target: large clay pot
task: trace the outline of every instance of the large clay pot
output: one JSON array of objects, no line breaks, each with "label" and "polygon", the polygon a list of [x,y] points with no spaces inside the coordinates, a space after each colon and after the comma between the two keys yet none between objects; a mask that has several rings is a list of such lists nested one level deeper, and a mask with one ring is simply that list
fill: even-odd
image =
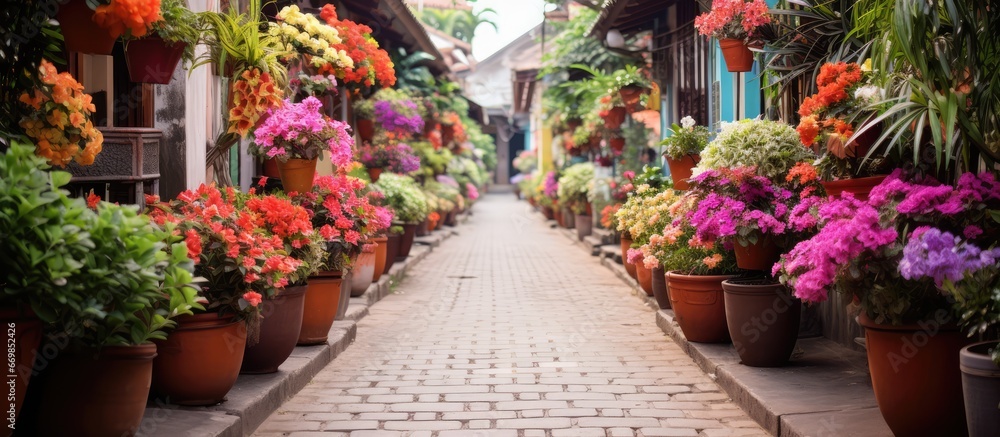
[{"label": "large clay pot", "polygon": [[454,125],[442,124],[440,129],[442,138],[442,144],[446,145],[450,144],[454,139],[455,128]]},{"label": "large clay pot", "polygon": [[725,294],[725,306],[726,318],[733,344],[744,365],[756,367],[775,367],[785,365],[792,354],[798,336],[801,304],[783,285],[760,279],[731,279],[722,283]]},{"label": "large clay pot", "polygon": [[609,146],[615,156],[619,156],[624,150],[625,145],[626,141],[624,137],[613,137],[609,139]]},{"label": "large clay pot", "polygon": [[372,183],[376,183],[379,179],[384,169],[379,167],[372,168],[366,168],[367,172]]},{"label": "large clay pot", "polygon": [[700,155],[694,154],[692,155],[686,155],[680,159],[676,159],[669,157],[665,158],[669,168],[672,181],[675,189],[683,191],[689,189],[689,184],[688,180],[692,177],[692,170],[700,160]]},{"label": "large clay pot", "polygon": [[446,225],[450,227],[454,227],[457,226],[457,218],[459,211],[457,207],[448,212],[445,222],[445,226]]},{"label": "large clay pot", "polygon": [[862,312],[857,321],[864,327],[869,367],[875,398],[885,421],[894,434],[899,437],[920,436],[964,436],[967,432],[959,359],[961,349],[972,342],[954,323],[948,311],[940,308],[933,319],[910,325],[877,325]]},{"label": "large clay pot", "polygon": [[239,374],[245,349],[247,332],[245,322],[231,314],[222,316],[215,312],[178,317],[176,328],[169,334],[166,340],[156,341],[157,355],[153,362],[152,391],[158,397],[171,404],[198,406],[214,405],[222,401],[235,383]]},{"label": "large clay pot", "polygon": [[113,35],[106,29],[101,27],[93,20],[94,11],[89,8],[86,0],[71,0],[60,5],[56,16],[59,23],[60,30],[63,35],[64,43],[67,51],[73,51],[88,54],[111,55],[115,42],[120,35]]},{"label": "large clay pot", "polygon": [[404,233],[402,234],[400,239],[397,257],[397,261],[405,260],[410,254],[413,244],[416,232],[417,224],[403,224]]},{"label": "large clay pot", "polygon": [[365,252],[361,253],[354,265],[352,271],[351,291],[350,294],[351,297],[359,297],[364,294],[372,283],[374,278],[375,260],[376,255],[374,249],[370,252]]},{"label": "large clay pot", "polygon": [[[11,413],[8,408],[13,407],[13,414],[15,419],[20,412],[33,370],[34,359],[43,335],[43,329],[42,322],[29,309],[20,309],[13,307],[2,307],[0,311],[0,325],[5,332],[4,343],[8,353],[7,360],[7,365],[15,365],[14,372],[7,371],[7,378],[13,378],[14,387],[9,387],[10,379],[7,379],[7,392],[13,391],[14,399],[9,399],[5,413],[8,418]],[[4,425],[0,435],[9,435],[14,431]],[[15,356],[9,356],[11,352]]]},{"label": "large clay pot", "polygon": [[639,86],[631,85],[620,89],[619,92],[623,102],[628,107],[633,107],[639,104],[641,96],[647,91],[647,89]]},{"label": "large clay pot", "polygon": [[128,40],[125,45],[125,53],[129,75],[132,82],[163,84],[170,84],[173,74],[188,44],[182,42],[170,44],[154,34],[140,39]]},{"label": "large clay pot", "polygon": [[395,264],[399,250],[399,246],[401,238],[401,235],[397,234],[392,234],[390,233],[387,238],[387,246],[385,266],[383,274],[388,274],[392,266]]},{"label": "large clay pot", "polygon": [[636,268],[633,264],[629,263],[627,259],[627,252],[631,246],[633,241],[631,237],[627,232],[623,232],[620,238],[621,252],[622,262],[627,272],[633,279],[637,279],[637,275]]},{"label": "large clay pot", "polygon": [[135,346],[105,346],[98,352],[93,350],[70,352],[53,361],[42,389],[38,425],[38,436],[133,436],[138,431],[145,409],[151,385],[153,360],[156,356],[156,344],[149,343]]},{"label": "large clay pot", "polygon": [[736,39],[725,38],[718,41],[729,72],[746,72],[751,71],[754,63],[753,55],[749,48],[742,40]]},{"label": "large clay pot", "polygon": [[341,284],[339,305],[334,320],[345,320],[347,311],[350,301],[351,286],[353,277],[353,271],[346,271],[344,274]]},{"label": "large clay pot", "polygon": [[374,136],[374,122],[372,119],[358,118],[356,122],[357,133],[362,141],[372,141]]},{"label": "large clay pot", "polygon": [[650,271],[651,273],[651,279],[654,299],[655,298],[660,309],[670,309],[671,307],[669,296],[669,291],[666,285],[666,274],[662,267],[658,267]]},{"label": "large clay pot", "polygon": [[374,243],[377,245],[376,248],[375,264],[373,274],[373,282],[378,282],[385,271],[385,267],[387,258],[387,252],[388,238],[384,236],[374,238]]},{"label": "large clay pot", "polygon": [[559,227],[565,227],[565,225],[563,215],[563,211],[562,209],[557,207],[553,207],[553,213],[554,219],[557,223]]},{"label": "large clay pot", "polygon": [[997,341],[989,341],[974,344],[963,348],[960,353],[960,364],[967,421],[970,437],[989,437],[1000,436],[1000,374],[1000,368],[992,360],[989,353],[992,348],[1000,347]]},{"label": "large clay pot", "polygon": [[781,250],[777,245],[772,238],[759,236],[757,243],[750,244],[746,247],[738,243],[734,245],[734,251],[738,267],[742,269],[761,271],[770,274],[774,265],[780,258]]},{"label": "large clay pot", "polygon": [[874,187],[882,183],[886,176],[871,176],[873,177],[856,178],[846,179],[826,182],[821,180],[821,184],[829,196],[840,198],[841,193],[847,192],[853,194],[856,200],[867,201],[869,194]]},{"label": "large clay pot", "polygon": [[301,345],[326,344],[330,329],[340,306],[342,275],[342,271],[321,271],[308,278],[306,291],[303,306],[303,313],[300,332],[296,344]]},{"label": "large clay pot", "polygon": [[593,222],[593,217],[590,215],[576,215],[574,220],[576,225],[577,235],[579,241],[583,241],[584,238],[592,234]]},{"label": "large clay pot", "polygon": [[277,371],[279,366],[290,356],[298,340],[302,325],[305,299],[307,286],[288,286],[274,297],[263,301],[261,311],[264,318],[260,321],[259,340],[256,344],[251,344],[252,340],[248,341],[244,357],[241,373],[248,374],[258,374],[273,373]]},{"label": "large clay pot", "polygon": [[722,282],[735,276],[726,275],[684,275],[669,271],[667,275],[667,286],[670,290],[669,295],[675,318],[687,339],[693,342],[715,343],[728,342],[730,338],[727,323]]},{"label": "large clay pot", "polygon": [[271,178],[280,179],[280,171],[278,167],[278,160],[275,158],[271,158],[263,160],[263,176]]},{"label": "large clay pot", "polygon": [[572,210],[567,207],[563,207],[562,213],[564,224],[565,229],[575,229],[575,216]]},{"label": "large clay pot", "polygon": [[278,165],[283,189],[286,193],[307,193],[312,191],[313,183],[316,172],[317,159],[301,159],[291,158],[284,162],[278,161]]},{"label": "large clay pot", "polygon": [[554,208],[548,207],[547,206],[542,208],[542,212],[544,217],[548,220],[554,220],[555,218],[555,213],[553,209]]},{"label": "large clay pot", "polygon": [[427,236],[431,233],[430,232],[429,220],[426,218],[417,225],[416,234],[414,234],[418,237],[422,237]]},{"label": "large clay pot", "polygon": [[634,265],[637,273],[637,280],[642,290],[649,296],[653,296],[652,279],[652,271],[646,268],[643,262],[641,260]]}]

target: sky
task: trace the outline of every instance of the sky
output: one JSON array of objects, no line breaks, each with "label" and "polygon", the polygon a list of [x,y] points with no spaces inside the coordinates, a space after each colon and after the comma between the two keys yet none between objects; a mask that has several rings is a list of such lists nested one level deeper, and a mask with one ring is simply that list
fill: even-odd
[{"label": "sky", "polygon": [[493,8],[497,14],[488,14],[497,24],[499,30],[495,32],[491,25],[482,25],[477,29],[473,44],[473,54],[477,60],[483,60],[535,26],[542,22],[545,0],[477,0],[473,5],[474,13],[486,8]]}]

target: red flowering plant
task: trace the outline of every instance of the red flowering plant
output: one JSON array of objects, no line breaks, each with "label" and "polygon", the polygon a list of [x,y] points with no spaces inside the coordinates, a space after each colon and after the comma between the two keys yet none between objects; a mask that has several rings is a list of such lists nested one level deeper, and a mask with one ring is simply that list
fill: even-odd
[{"label": "red flowering plant", "polygon": [[823,199],[803,212],[797,219],[818,227],[815,236],[800,242],[774,266],[773,273],[803,301],[818,302],[827,300],[830,290],[836,290],[858,297],[862,310],[876,323],[906,324],[929,318],[976,318],[972,315],[953,312],[947,296],[941,289],[945,281],[956,281],[985,267],[996,265],[1000,251],[994,250],[1000,230],[990,212],[1000,208],[1000,184],[992,173],[962,174],[955,186],[942,184],[931,178],[911,175],[898,169],[872,190],[867,201],[859,201],[847,192],[838,198]]},{"label": "red flowering plant", "polygon": [[[288,285],[303,285],[308,277],[318,271],[325,256],[322,238],[312,225],[310,214],[305,208],[294,203],[282,194],[266,195],[259,195],[252,189],[249,194],[241,195],[240,206],[254,214],[256,220],[255,225],[269,236],[279,238],[283,246],[283,252],[295,260],[299,261],[298,267],[287,275]],[[265,179],[261,186],[267,183]]]},{"label": "red flowering plant", "polygon": [[167,203],[154,196],[147,196],[148,214],[156,224],[174,223],[175,231],[184,236],[189,256],[195,263],[195,275],[204,279],[201,293],[207,301],[204,306],[208,311],[217,311],[221,314],[234,314],[248,321],[253,339],[260,319],[259,305],[265,296],[273,296],[290,283],[289,279],[303,264],[287,254],[282,239],[258,226],[262,219],[256,211],[238,207],[241,195],[231,187],[221,190],[215,186],[202,184],[197,190],[190,190],[180,193],[176,200]]},{"label": "red flowering plant", "polygon": [[805,98],[800,106],[798,113],[801,117],[797,130],[803,144],[824,155],[818,165],[825,180],[847,178],[858,175],[867,176],[876,170],[862,164],[867,153],[871,137],[879,135],[872,131],[859,138],[855,131],[857,124],[873,114],[868,108],[880,95],[880,90],[870,83],[870,68],[854,63],[824,63],[817,77],[817,93]]},{"label": "red flowering plant", "polygon": [[378,85],[382,87],[392,87],[396,81],[394,65],[386,51],[380,48],[378,43],[372,36],[372,29],[368,26],[344,19],[339,19],[335,7],[328,3],[321,8],[320,16],[327,24],[338,31],[342,43],[333,45],[333,49],[345,51],[352,60],[354,65],[348,68],[344,68],[342,79],[346,85],[359,89]]},{"label": "red flowering plant", "polygon": [[324,271],[338,271],[350,267],[350,258],[360,253],[371,238],[385,231],[391,224],[393,218],[392,211],[377,205],[380,200],[377,192],[367,192],[367,185],[363,180],[342,174],[316,177],[313,192],[301,194],[294,199],[309,212],[311,222],[325,244],[325,254],[320,263],[320,269]]},{"label": "red flowering plant", "polygon": [[771,23],[771,17],[768,11],[768,6],[764,0],[713,0],[711,10],[695,18],[695,26],[700,34],[718,39],[737,39],[745,41],[751,40],[755,35],[756,30],[762,26]]}]

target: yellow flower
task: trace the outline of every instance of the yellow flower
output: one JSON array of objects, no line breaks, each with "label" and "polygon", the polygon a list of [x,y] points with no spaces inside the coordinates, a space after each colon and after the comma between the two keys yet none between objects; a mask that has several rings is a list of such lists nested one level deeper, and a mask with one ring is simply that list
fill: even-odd
[{"label": "yellow flower", "polygon": [[871,58],[865,60],[863,64],[861,66],[861,71],[864,72],[870,72],[872,71],[871,62]]}]

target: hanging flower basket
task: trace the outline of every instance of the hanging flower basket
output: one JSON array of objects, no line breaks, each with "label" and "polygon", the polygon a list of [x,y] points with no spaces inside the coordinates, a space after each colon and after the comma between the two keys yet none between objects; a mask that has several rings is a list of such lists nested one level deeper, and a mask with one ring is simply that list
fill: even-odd
[{"label": "hanging flower basket", "polygon": [[736,39],[727,39],[718,40],[729,72],[747,72],[752,70],[754,60],[753,55],[748,46],[742,40]]},{"label": "hanging flower basket", "polygon": [[158,36],[154,36],[128,41],[125,45],[125,51],[130,79],[133,82],[163,84],[170,84],[173,74],[188,44],[182,42],[176,43],[168,43]]},{"label": "hanging flower basket", "polygon": [[607,115],[602,117],[608,129],[617,129],[624,123],[626,115],[626,108],[624,107],[616,106],[607,111]]},{"label": "hanging flower basket", "polygon": [[278,164],[283,190],[287,193],[297,192],[298,193],[307,193],[312,191],[313,183],[315,176],[317,159],[304,159],[290,158],[284,162],[279,161]]},{"label": "hanging flower basket", "polygon": [[384,170],[383,168],[379,167],[372,168],[367,168],[367,172],[372,183],[376,183],[379,179],[381,174]]},{"label": "hanging flower basket", "polygon": [[372,141],[374,134],[374,122],[372,119],[358,118],[356,121],[356,125],[357,131],[359,136],[362,141]]},{"label": "hanging flower basket", "polygon": [[622,155],[625,145],[625,138],[619,137],[614,137],[609,140],[609,146],[616,156]]},{"label": "hanging flower basket", "polygon": [[619,93],[622,99],[622,100],[628,108],[636,108],[639,104],[641,96],[649,89],[634,85],[631,85],[620,88]]},{"label": "hanging flower basket", "polygon": [[89,8],[86,0],[72,0],[58,7],[57,18],[63,36],[66,50],[87,54],[111,55],[115,42],[120,35],[111,35],[107,29],[101,27],[93,20],[94,11]]}]

